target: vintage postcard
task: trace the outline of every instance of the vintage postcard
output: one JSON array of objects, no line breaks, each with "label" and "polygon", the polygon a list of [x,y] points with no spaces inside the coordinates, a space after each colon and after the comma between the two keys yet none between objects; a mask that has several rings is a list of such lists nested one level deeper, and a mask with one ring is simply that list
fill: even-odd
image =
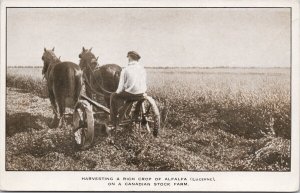
[{"label": "vintage postcard", "polygon": [[68,0],[59,1],[11,0],[1,0],[1,63],[0,86],[1,91],[0,176],[0,189],[10,191],[247,191],[291,192],[299,190],[299,76],[300,72],[299,57],[299,1],[276,0],[272,1],[240,0],[193,1],[157,0],[78,1]]}]

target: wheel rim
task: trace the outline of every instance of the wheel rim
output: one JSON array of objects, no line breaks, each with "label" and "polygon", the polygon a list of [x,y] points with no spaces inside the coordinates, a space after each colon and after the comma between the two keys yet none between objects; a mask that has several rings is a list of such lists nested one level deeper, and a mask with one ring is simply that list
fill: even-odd
[{"label": "wheel rim", "polygon": [[[147,127],[149,127],[150,133],[152,133],[154,137],[157,137],[159,128],[160,128],[160,117],[159,112],[154,100],[150,97],[147,97],[142,106],[141,107],[141,117],[142,119],[140,123],[140,133],[144,135],[148,134],[149,133]],[[142,108],[144,108],[145,109],[144,114]]]},{"label": "wheel rim", "polygon": [[75,137],[75,141],[77,145],[81,146],[85,144],[85,136],[87,129],[86,114],[84,112],[81,108],[77,108],[74,114],[74,125],[75,129],[74,133]]},{"label": "wheel rim", "polygon": [[89,147],[92,144],[94,136],[94,119],[93,115],[92,106],[86,101],[80,101],[80,102],[75,109],[73,116],[74,135],[76,144],[77,145],[82,149]]}]

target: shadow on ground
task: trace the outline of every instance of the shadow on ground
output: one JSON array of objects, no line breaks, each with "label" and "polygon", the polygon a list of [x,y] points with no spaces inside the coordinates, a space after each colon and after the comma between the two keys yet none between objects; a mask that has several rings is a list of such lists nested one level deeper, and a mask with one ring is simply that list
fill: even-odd
[{"label": "shadow on ground", "polygon": [[44,129],[44,125],[40,124],[43,123],[48,123],[52,120],[50,118],[44,117],[40,115],[33,115],[29,113],[25,112],[21,112],[21,113],[10,114],[6,114],[6,134],[9,138],[10,137],[17,133],[23,132],[27,132],[29,129],[40,130]]}]

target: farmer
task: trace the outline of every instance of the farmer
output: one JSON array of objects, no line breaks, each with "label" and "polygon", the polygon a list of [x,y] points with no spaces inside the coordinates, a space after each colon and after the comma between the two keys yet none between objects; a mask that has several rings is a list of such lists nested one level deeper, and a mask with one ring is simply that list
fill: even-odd
[{"label": "farmer", "polygon": [[137,52],[133,51],[129,51],[127,55],[128,61],[128,65],[121,71],[119,83],[118,87],[115,93],[112,94],[110,98],[110,122],[111,122],[110,126],[113,127],[117,127],[118,125],[118,113],[119,105],[117,104],[122,104],[127,100],[141,96],[145,93],[147,89],[146,80],[146,72],[143,66],[139,64],[140,55]]}]

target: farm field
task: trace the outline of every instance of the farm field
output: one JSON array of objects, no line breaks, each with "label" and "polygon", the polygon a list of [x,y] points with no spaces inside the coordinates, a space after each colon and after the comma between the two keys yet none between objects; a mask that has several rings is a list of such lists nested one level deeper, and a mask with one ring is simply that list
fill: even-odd
[{"label": "farm field", "polygon": [[71,118],[69,118],[69,124],[66,128],[49,129],[48,124],[52,118],[52,112],[45,85],[45,80],[42,80],[41,68],[7,68],[6,117],[6,170],[160,170],[167,171],[171,170],[214,171],[290,171],[291,108],[290,103],[290,68],[268,68],[264,69],[256,68],[226,68],[204,69],[199,68],[148,69],[148,94],[156,100],[161,112],[162,122],[162,128],[158,139],[140,137],[131,131],[123,129],[116,131],[114,137],[115,145],[106,142],[107,137],[100,127],[96,125],[96,136],[94,146],[87,150],[81,151],[74,148],[74,141],[71,131]]}]

